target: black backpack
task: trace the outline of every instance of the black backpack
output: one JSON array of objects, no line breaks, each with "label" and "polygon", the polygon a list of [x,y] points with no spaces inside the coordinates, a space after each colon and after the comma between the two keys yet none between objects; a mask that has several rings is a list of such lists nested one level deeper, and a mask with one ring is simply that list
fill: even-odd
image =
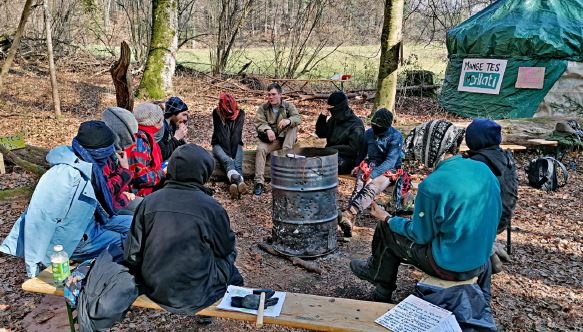
[{"label": "black backpack", "polygon": [[[563,186],[566,185],[568,178],[568,173],[566,167],[560,162],[554,158],[550,157],[542,157],[531,160],[526,169],[529,185],[535,188],[544,190],[545,191],[554,191]],[[562,172],[562,181],[559,181],[558,172]]]}]

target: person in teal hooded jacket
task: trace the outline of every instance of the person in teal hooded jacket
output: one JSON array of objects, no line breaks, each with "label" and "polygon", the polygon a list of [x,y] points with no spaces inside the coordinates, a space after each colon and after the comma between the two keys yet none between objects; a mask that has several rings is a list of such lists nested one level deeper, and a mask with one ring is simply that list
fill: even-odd
[{"label": "person in teal hooded jacket", "polygon": [[489,302],[489,260],[501,211],[500,189],[497,179],[484,163],[462,158],[456,154],[463,139],[463,131],[447,121],[435,120],[419,126],[412,131],[405,144],[408,155],[434,170],[419,186],[412,219],[393,217],[377,206],[373,204],[372,215],[383,221],[378,223],[372,242],[372,255],[367,261],[353,260],[350,265],[352,271],[360,278],[374,283],[376,288],[374,293],[376,300],[390,302],[392,294],[396,287],[397,274],[400,263],[405,262],[414,265],[430,275],[446,280],[454,281],[467,280],[477,276],[487,275],[488,279],[485,285],[484,293]]}]

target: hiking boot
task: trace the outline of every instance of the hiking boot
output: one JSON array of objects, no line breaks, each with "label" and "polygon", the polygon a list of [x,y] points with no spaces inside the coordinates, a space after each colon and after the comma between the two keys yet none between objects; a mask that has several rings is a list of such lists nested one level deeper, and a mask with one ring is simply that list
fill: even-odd
[{"label": "hiking boot", "polygon": [[373,292],[373,299],[378,302],[390,303],[394,303],[392,301],[392,295],[393,291],[383,286],[379,285],[378,284]]},{"label": "hiking boot", "polygon": [[260,183],[257,183],[254,188],[254,194],[255,196],[259,196],[263,194],[265,190],[264,184]]},{"label": "hiking boot", "polygon": [[502,272],[503,270],[502,268],[503,264],[498,255],[496,254],[494,254],[490,256],[490,261],[492,268],[492,274],[496,274]]},{"label": "hiking boot", "polygon": [[341,229],[343,233],[344,237],[352,237],[352,228],[353,226],[351,221],[352,213],[351,215],[348,211],[344,211],[339,217],[339,219],[338,224]]},{"label": "hiking boot", "polygon": [[248,188],[244,181],[240,181],[237,185],[238,191],[240,195],[242,195],[247,194]]},{"label": "hiking boot", "polygon": [[374,279],[375,269],[373,263],[373,258],[372,256],[367,260],[352,260],[350,263],[350,268],[353,273],[360,279],[371,282],[371,283],[376,284],[375,277]]},{"label": "hiking boot", "polygon": [[229,192],[232,199],[236,199],[239,198],[239,194],[238,185],[234,183],[232,183],[229,187]]}]

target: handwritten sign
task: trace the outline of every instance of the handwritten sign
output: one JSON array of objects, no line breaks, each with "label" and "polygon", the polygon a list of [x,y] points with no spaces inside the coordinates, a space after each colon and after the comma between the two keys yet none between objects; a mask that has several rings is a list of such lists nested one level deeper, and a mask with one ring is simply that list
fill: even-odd
[{"label": "handwritten sign", "polygon": [[460,332],[462,331],[453,314],[449,311],[434,305],[413,295],[411,295],[385,314],[374,321],[384,327],[394,332]]},{"label": "handwritten sign", "polygon": [[519,67],[517,80],[515,86],[516,88],[533,89],[542,89],[544,85],[545,67]]},{"label": "handwritten sign", "polygon": [[507,63],[507,60],[487,59],[464,59],[460,78],[458,86],[458,91],[489,94],[499,94]]},{"label": "handwritten sign", "polygon": [[10,136],[0,137],[0,145],[3,145],[6,149],[10,150],[14,150],[18,149],[25,148],[25,143],[22,137],[18,136],[14,135],[16,136]]}]

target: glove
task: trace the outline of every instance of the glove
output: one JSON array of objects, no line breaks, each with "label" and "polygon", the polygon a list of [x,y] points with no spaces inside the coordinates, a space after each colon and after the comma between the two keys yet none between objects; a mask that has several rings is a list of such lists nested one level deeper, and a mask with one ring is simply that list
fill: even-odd
[{"label": "glove", "polygon": [[[235,296],[231,298],[231,306],[233,307],[250,309],[254,310],[258,310],[260,301],[260,291],[254,291],[254,294],[250,294],[245,296],[246,297]],[[271,306],[277,305],[279,298],[272,298],[275,292],[271,290],[266,292],[266,298],[264,308]]]}]

